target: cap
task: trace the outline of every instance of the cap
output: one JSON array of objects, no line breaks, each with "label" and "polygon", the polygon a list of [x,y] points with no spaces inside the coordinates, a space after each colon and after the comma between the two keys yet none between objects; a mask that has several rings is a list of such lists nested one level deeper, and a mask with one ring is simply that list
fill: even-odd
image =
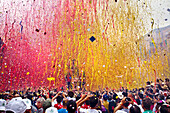
[{"label": "cap", "polygon": [[46,109],[45,113],[58,113],[58,112],[57,108],[53,107],[50,107]]},{"label": "cap", "polygon": [[122,93],[123,92],[120,92],[116,95],[118,95],[119,99],[123,99],[124,97]]},{"label": "cap", "polygon": [[13,99],[9,101],[5,107],[6,107],[6,111],[13,111],[15,113],[24,113],[26,111],[27,105],[21,100]]},{"label": "cap", "polygon": [[16,98],[12,98],[11,101],[16,100],[22,100],[22,98],[20,97],[14,97]]},{"label": "cap", "polygon": [[5,109],[6,101],[4,99],[0,99],[0,109],[1,111],[5,111]]},{"label": "cap", "polygon": [[26,109],[31,109],[32,103],[31,105],[31,100],[27,99],[23,99],[23,100],[27,107]]}]

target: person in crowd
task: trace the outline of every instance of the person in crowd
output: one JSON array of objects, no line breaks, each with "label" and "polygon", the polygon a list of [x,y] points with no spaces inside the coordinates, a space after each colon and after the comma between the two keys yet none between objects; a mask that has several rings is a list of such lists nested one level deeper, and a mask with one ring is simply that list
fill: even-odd
[{"label": "person in crowd", "polygon": [[137,105],[132,105],[130,108],[129,113],[142,113],[140,109]]},{"label": "person in crowd", "polygon": [[49,98],[45,100],[43,104],[43,113],[45,113],[46,109],[53,106],[52,105],[51,98],[50,100]]},{"label": "person in crowd", "polygon": [[67,108],[68,99],[64,98],[63,101],[63,107],[57,111],[59,112],[57,113],[68,113]]},{"label": "person in crowd", "polygon": [[106,93],[104,96],[103,94],[103,104],[106,109],[106,113],[108,113],[109,109],[109,106],[108,97]]},{"label": "person in crowd", "polygon": [[38,98],[36,102],[36,106],[38,110],[38,113],[43,113],[43,104],[45,100],[42,96],[41,98]]},{"label": "person in crowd", "polygon": [[76,113],[77,107],[77,105],[75,101],[71,100],[69,101],[68,101],[67,105],[67,109],[68,113]]},{"label": "person in crowd", "polygon": [[129,111],[128,107],[130,103],[133,103],[132,98],[130,101],[130,98],[128,98],[124,97],[118,105],[114,110],[114,113],[129,113]]},{"label": "person in crowd", "polygon": [[54,105],[54,108],[55,106],[58,110],[64,107],[63,106],[62,104],[61,104],[63,100],[63,99],[62,95],[58,95],[57,98],[57,104]]},{"label": "person in crowd", "polygon": [[[15,90],[7,90],[3,92],[0,93],[0,113],[2,112],[11,113],[18,113],[17,110],[23,110],[20,112],[25,113],[46,113],[44,112],[50,113],[49,109],[50,110],[56,110],[56,108],[59,113],[70,113],[74,112],[79,113],[108,113],[106,112],[113,113],[120,113],[118,112],[127,113],[132,113],[136,112],[149,113],[160,113],[169,112],[170,96],[169,90],[167,86],[168,80],[168,79],[164,81],[160,79],[157,79],[157,83],[155,84],[160,84],[160,86],[156,85],[156,88],[153,82],[148,82],[144,88],[136,88],[131,90],[125,89],[127,88],[122,88],[115,90],[108,90],[108,88],[104,89],[105,90],[100,89],[96,91],[92,91],[76,90],[68,91],[63,89],[59,91],[58,92],[56,88],[53,89],[48,87],[42,87],[42,86],[35,88],[29,87],[31,88],[26,88]],[[54,106],[59,104],[59,107]],[[21,107],[19,109],[19,106],[23,106]],[[68,104],[70,104],[69,108]]]},{"label": "person in crowd", "polygon": [[70,91],[69,90],[67,99],[70,100],[76,101],[76,98],[74,98],[74,92],[72,91]]},{"label": "person in crowd", "polygon": [[101,103],[97,96],[91,95],[93,94],[89,94],[87,95],[83,95],[79,100],[78,102],[77,100],[77,103],[78,107],[82,105],[85,101],[89,100],[90,106],[91,107],[87,109],[81,108],[78,109],[80,113],[102,113],[101,110],[97,110],[100,109],[101,109],[101,104],[100,106]]},{"label": "person in crowd", "polygon": [[164,105],[160,106],[159,111],[159,113],[170,113],[170,105],[168,104],[162,104]]},{"label": "person in crowd", "polygon": [[46,109],[45,113],[58,113],[58,112],[57,108],[53,107],[50,107]]},{"label": "person in crowd", "polygon": [[38,109],[37,111],[36,107],[33,106],[30,99],[22,99],[22,102],[23,100],[26,105],[27,106],[26,111],[25,113],[38,113]]},{"label": "person in crowd", "polygon": [[114,97],[110,95],[109,98],[110,102],[109,100],[109,113],[113,113],[114,111],[115,106],[116,108],[116,101],[112,98]]},{"label": "person in crowd", "polygon": [[152,100],[149,98],[144,98],[142,102],[142,106],[144,110],[144,112],[142,113],[153,113],[153,110],[152,112],[150,108],[152,104]]}]

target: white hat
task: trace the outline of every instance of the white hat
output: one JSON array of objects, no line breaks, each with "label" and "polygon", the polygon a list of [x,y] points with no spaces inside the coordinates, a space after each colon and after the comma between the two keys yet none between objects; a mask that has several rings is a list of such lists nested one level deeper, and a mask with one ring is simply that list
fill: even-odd
[{"label": "white hat", "polygon": [[15,113],[24,113],[26,111],[27,105],[21,100],[13,99],[9,101],[5,107],[6,107],[6,111],[13,111]]},{"label": "white hat", "polygon": [[1,111],[5,111],[5,109],[6,101],[4,99],[0,99],[0,109]]},{"label": "white hat", "polygon": [[124,97],[122,93],[123,92],[120,92],[116,94],[118,95],[119,99],[123,99]]},{"label": "white hat", "polygon": [[27,107],[27,109],[31,109],[32,103],[31,105],[31,100],[27,99],[22,99],[26,105]]},{"label": "white hat", "polygon": [[12,98],[11,101],[16,100],[22,100],[22,98],[20,97],[14,97],[16,98]]},{"label": "white hat", "polygon": [[46,109],[45,113],[58,113],[58,112],[57,108],[53,107],[50,107]]}]

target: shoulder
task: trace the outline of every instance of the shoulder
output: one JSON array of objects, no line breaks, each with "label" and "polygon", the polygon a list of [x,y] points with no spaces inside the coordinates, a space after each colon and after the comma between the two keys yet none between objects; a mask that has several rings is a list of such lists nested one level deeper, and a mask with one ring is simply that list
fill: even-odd
[{"label": "shoulder", "polygon": [[118,110],[114,113],[126,113],[126,112],[122,110]]},{"label": "shoulder", "polygon": [[59,113],[68,113],[68,111],[67,110],[62,108],[63,109],[59,109],[58,112]]},{"label": "shoulder", "polygon": [[80,113],[87,113],[87,109],[81,108],[79,110]]},{"label": "shoulder", "polygon": [[100,110],[92,109],[87,109],[87,113],[102,113]]}]

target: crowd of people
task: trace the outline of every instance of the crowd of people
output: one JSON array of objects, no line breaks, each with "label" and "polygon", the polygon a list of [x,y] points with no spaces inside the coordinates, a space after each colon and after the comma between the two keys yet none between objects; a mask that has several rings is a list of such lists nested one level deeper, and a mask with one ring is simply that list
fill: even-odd
[{"label": "crowd of people", "polygon": [[142,88],[138,88],[131,90],[124,88],[123,87],[117,90],[108,90],[87,91],[85,89],[81,90],[64,90],[50,89],[46,87],[40,87],[37,89],[29,88],[21,90],[8,90],[0,93],[0,113],[170,113],[170,92],[169,94],[170,87],[170,83],[168,78],[164,79],[166,80],[157,79],[156,83],[148,82],[146,83],[146,87]]}]

